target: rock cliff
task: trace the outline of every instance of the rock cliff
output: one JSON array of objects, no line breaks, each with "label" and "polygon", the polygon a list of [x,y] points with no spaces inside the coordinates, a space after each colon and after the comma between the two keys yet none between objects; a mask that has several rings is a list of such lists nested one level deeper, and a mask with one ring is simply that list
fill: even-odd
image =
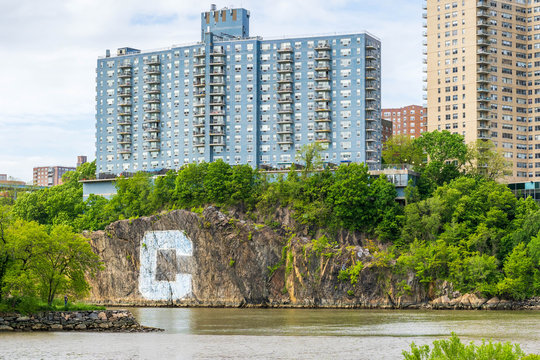
[{"label": "rock cliff", "polygon": [[309,230],[296,224],[286,209],[279,211],[273,218],[280,220],[267,226],[250,220],[242,213],[225,213],[214,207],[208,207],[201,214],[182,210],[177,210],[150,217],[118,221],[108,226],[106,230],[87,234],[94,249],[104,262],[104,269],[91,281],[92,291],[88,301],[109,305],[157,306],[260,306],[380,308],[497,308],[500,301],[465,297],[454,299],[462,294],[438,293],[436,301],[430,301],[430,292],[420,285],[412,274],[395,275],[384,261],[373,256],[370,251],[375,245],[359,233],[341,232],[328,237],[316,232],[308,236]]}]

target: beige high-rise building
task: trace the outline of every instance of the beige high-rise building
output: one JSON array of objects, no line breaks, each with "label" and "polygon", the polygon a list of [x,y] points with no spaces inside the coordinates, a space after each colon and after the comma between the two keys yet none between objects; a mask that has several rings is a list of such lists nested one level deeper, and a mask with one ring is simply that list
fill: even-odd
[{"label": "beige high-rise building", "polygon": [[480,139],[490,139],[513,164],[512,175],[505,180],[512,182],[540,181],[540,0],[500,0],[494,1],[472,0],[426,0],[424,4],[424,61],[426,65],[425,90],[427,89],[428,131],[445,130],[464,135],[467,143]]}]

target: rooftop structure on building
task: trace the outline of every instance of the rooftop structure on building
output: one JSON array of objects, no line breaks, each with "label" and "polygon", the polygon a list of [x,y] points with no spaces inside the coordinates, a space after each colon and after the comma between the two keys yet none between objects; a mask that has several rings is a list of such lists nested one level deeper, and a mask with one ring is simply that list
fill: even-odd
[{"label": "rooftop structure on building", "polygon": [[511,182],[537,181],[540,177],[540,64],[537,60],[540,56],[540,17],[534,15],[539,10],[537,2],[504,0],[494,1],[479,0],[475,1],[427,0],[424,5],[425,85],[428,113],[428,131],[445,130],[464,135],[466,143],[478,140],[491,140],[512,164],[512,175],[505,180]]},{"label": "rooftop structure on building", "polygon": [[425,107],[418,105],[410,105],[398,108],[386,108],[382,109],[382,119],[388,120],[392,122],[392,135],[404,135],[413,138],[417,138],[427,131],[427,110]]},{"label": "rooftop structure on building", "polygon": [[201,13],[201,40],[191,45],[171,47],[163,50],[145,52],[129,47],[119,48],[115,56],[108,54],[97,61],[96,163],[98,175],[177,168],[189,163],[221,159],[230,164],[248,164],[254,167],[284,168],[295,162],[295,156],[303,145],[319,141],[324,147],[323,156],[326,163],[364,162],[373,167],[380,163],[381,154],[380,83],[380,40],[366,33],[288,38],[267,40],[249,35],[249,11],[242,8],[217,10],[214,5],[210,11]]}]

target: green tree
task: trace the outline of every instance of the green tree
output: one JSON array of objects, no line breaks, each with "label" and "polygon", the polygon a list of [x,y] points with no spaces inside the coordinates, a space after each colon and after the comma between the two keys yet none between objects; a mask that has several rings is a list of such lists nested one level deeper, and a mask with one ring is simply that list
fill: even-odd
[{"label": "green tree", "polygon": [[335,173],[333,184],[328,188],[328,201],[340,225],[351,230],[364,230],[370,227],[373,216],[373,209],[369,189],[369,177],[367,165],[361,164],[351,164],[339,166]]},{"label": "green tree", "polygon": [[521,243],[515,247],[506,260],[503,269],[505,277],[498,285],[498,290],[501,295],[520,300],[534,295],[534,287],[530,285],[534,284],[534,263],[532,258],[528,256],[525,244]]},{"label": "green tree", "polygon": [[316,142],[311,142],[313,143],[306,144],[301,147],[300,152],[296,156],[296,160],[301,162],[305,165],[302,171],[303,176],[305,177],[314,170],[322,168],[323,162],[322,154],[321,153],[324,149],[320,143]]},{"label": "green tree", "polygon": [[205,174],[204,183],[204,190],[206,197],[206,202],[219,205],[224,205],[230,201],[230,190],[229,186],[230,182],[230,178],[232,171],[230,166],[220,159],[216,161],[209,163]]},{"label": "green tree", "polygon": [[467,156],[467,148],[464,142],[464,136],[457,134],[452,134],[445,130],[441,132],[440,131],[426,132],[420,137],[415,140],[416,145],[420,147],[423,151],[429,157],[428,161],[435,161],[440,163],[444,163],[450,161],[456,161],[458,168],[465,163]]},{"label": "green tree", "polygon": [[178,171],[178,174],[176,179],[175,194],[175,198],[177,202],[177,207],[182,208],[190,208],[196,206],[200,206],[204,204],[206,200],[204,181],[208,167],[208,163],[197,164],[193,163],[187,165]]},{"label": "green tree", "polygon": [[119,178],[116,182],[117,194],[114,195],[110,201],[109,206],[110,211],[121,215],[120,218],[128,218],[151,215],[154,210],[154,204],[151,199],[153,188],[152,180],[149,174],[142,172],[138,172],[131,178]]},{"label": "green tree", "polygon": [[511,165],[503,156],[501,152],[496,150],[495,146],[491,140],[478,140],[468,145],[465,170],[467,174],[477,177],[482,177],[489,180],[496,180],[506,176],[511,175]]},{"label": "green tree", "polygon": [[424,163],[425,154],[424,156],[422,149],[414,139],[412,139],[407,135],[392,135],[384,144],[382,154],[384,163],[389,164],[410,164],[420,166]]},{"label": "green tree", "polygon": [[158,209],[169,209],[173,207],[176,201],[175,194],[175,190],[177,173],[173,170],[169,170],[164,176],[160,176],[155,179],[152,196],[153,208]]}]

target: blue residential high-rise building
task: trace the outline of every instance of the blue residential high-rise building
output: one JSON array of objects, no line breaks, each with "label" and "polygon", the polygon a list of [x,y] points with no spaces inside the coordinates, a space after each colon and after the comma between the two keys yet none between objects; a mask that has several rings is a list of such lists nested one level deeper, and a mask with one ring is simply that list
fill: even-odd
[{"label": "blue residential high-rise building", "polygon": [[107,55],[98,59],[97,66],[96,148],[97,172],[115,174],[144,170],[175,169],[187,163],[221,159],[230,164],[248,164],[254,167],[283,168],[295,162],[295,156],[303,145],[315,142],[322,143],[324,161],[329,163],[364,162],[373,166],[379,164],[381,159],[380,54],[380,41],[367,33],[305,37],[270,40],[249,36],[249,11],[240,8],[216,10],[214,5],[211,10],[201,14],[201,41],[188,46],[173,46],[163,50],[146,52],[127,47],[118,49],[116,56]]}]

